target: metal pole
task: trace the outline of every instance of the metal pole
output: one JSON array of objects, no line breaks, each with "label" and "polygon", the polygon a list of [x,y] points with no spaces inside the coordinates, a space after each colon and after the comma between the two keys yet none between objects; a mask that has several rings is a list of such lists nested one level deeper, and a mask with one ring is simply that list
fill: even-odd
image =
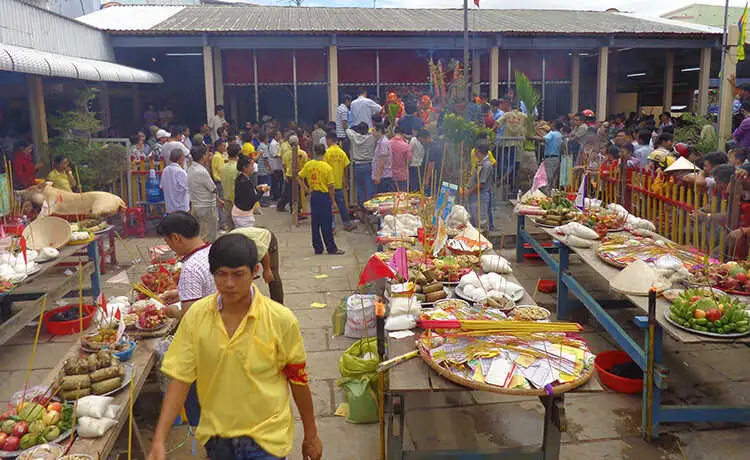
[{"label": "metal pole", "polygon": [[[507,83],[507,87],[509,91],[511,88],[511,82],[512,78],[511,73],[512,68],[511,63],[511,56],[512,55],[508,54],[507,63],[507,79],[508,77]],[[511,102],[512,104],[512,101],[508,101]]]},{"label": "metal pole", "polygon": [[293,92],[294,114],[294,119],[295,123],[298,123],[298,99],[297,76],[297,67],[296,54],[296,50],[293,50],[292,58],[293,74]]},{"label": "metal pole", "polygon": [[[725,56],[727,52],[728,42],[728,16],[729,0],[725,1],[723,30],[721,54],[720,53],[721,62],[720,75],[719,73],[720,80],[725,78],[724,72],[725,70]],[[724,109],[721,105],[723,102],[723,86],[720,81],[719,89],[720,90],[719,99],[720,105],[717,120],[721,126],[721,119]],[[720,145],[723,140],[719,139]],[[731,111],[730,116],[731,118]]]},{"label": "metal pole", "polygon": [[468,103],[470,99],[469,72],[469,40],[468,17],[468,0],[464,0],[463,4],[464,20],[463,54],[464,54],[463,58],[464,70],[463,75],[465,88],[464,93],[465,101]]},{"label": "metal pole", "polygon": [[257,61],[256,50],[252,50],[253,63],[254,85],[255,112],[256,114],[256,122],[260,123],[259,106],[259,98],[258,75],[258,70]]}]

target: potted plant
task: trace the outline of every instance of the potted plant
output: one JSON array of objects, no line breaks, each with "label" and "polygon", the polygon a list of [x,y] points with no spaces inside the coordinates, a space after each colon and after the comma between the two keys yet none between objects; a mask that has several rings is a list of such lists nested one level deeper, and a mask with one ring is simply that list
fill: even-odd
[{"label": "potted plant", "polygon": [[537,168],[535,145],[531,137],[535,132],[535,109],[541,101],[541,95],[533,86],[531,82],[526,75],[517,71],[515,73],[515,83],[518,100],[526,109],[526,139],[523,151],[517,161],[519,161],[519,168],[518,187],[524,189],[529,188],[533,175]]}]

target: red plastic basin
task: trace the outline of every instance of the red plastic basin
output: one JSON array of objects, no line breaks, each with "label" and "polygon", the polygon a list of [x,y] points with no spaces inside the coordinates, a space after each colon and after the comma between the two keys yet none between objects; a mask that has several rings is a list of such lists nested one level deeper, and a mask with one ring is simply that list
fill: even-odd
[{"label": "red plastic basin", "polygon": [[[51,321],[50,319],[55,313],[64,311],[70,308],[78,308],[77,303],[65,306],[56,308],[45,313],[43,317],[43,323],[47,331],[54,335],[67,335],[81,332],[80,331],[81,321],[78,319],[67,321]],[[93,320],[93,315],[97,307],[93,305],[88,305],[84,304],[82,307],[84,315],[83,316],[83,330],[87,329]]]},{"label": "red plastic basin", "polygon": [[631,379],[618,376],[609,372],[615,365],[624,364],[633,361],[627,353],[622,351],[605,351],[597,355],[595,359],[594,364],[599,376],[600,382],[607,387],[617,392],[628,394],[634,394],[643,392],[643,379]]}]

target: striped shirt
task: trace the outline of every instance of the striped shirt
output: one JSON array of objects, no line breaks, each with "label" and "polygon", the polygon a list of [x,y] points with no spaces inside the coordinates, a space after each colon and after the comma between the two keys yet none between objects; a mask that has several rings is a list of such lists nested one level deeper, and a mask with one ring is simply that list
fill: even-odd
[{"label": "striped shirt", "polygon": [[337,107],[336,114],[336,121],[335,119],[336,127],[336,136],[340,139],[347,137],[345,131],[347,127],[344,126],[344,122],[348,123],[349,117],[349,109],[346,105],[342,103]]}]

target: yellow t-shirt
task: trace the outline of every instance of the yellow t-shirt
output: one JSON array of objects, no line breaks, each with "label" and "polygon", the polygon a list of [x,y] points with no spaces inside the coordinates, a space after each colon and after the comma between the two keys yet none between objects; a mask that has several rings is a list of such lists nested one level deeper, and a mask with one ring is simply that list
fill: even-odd
[{"label": "yellow t-shirt", "polygon": [[47,176],[47,180],[51,182],[53,187],[70,192],[72,192],[72,188],[66,173],[60,172],[56,169],[52,169]]},{"label": "yellow t-shirt", "polygon": [[344,170],[350,163],[350,161],[346,154],[339,145],[335,144],[327,149],[322,161],[327,163],[332,167],[334,176],[334,189],[343,189],[344,179]]},{"label": "yellow t-shirt", "polygon": [[334,179],[333,168],[326,162],[318,160],[311,160],[307,162],[299,173],[299,177],[306,179],[311,191],[316,191],[326,193],[329,191],[328,187],[335,184]]},{"label": "yellow t-shirt", "polygon": [[260,262],[264,258],[268,251],[272,237],[272,233],[266,229],[258,227],[244,227],[235,229],[229,232],[231,233],[242,234],[254,242],[256,246],[258,255],[258,259]]},{"label": "yellow t-shirt", "polygon": [[225,163],[224,158],[224,154],[220,152],[216,151],[212,157],[211,164],[211,174],[214,181],[220,181],[221,177],[221,170]]},{"label": "yellow t-shirt", "polygon": [[[285,176],[291,178],[292,176],[292,150],[291,146],[286,150],[282,149],[281,155],[282,157],[282,162]],[[308,155],[305,151],[298,147],[297,153],[298,157],[298,170],[301,170],[309,159]]]},{"label": "yellow t-shirt", "polygon": [[251,156],[254,160],[255,158],[255,150],[254,145],[250,142],[244,142],[242,146],[242,151],[241,151],[244,156]]},{"label": "yellow t-shirt", "polygon": [[228,200],[233,202],[235,197],[235,182],[239,174],[237,167],[237,161],[230,160],[224,163],[220,171],[220,179],[223,191],[223,197]]},{"label": "yellow t-shirt", "polygon": [[199,443],[204,444],[213,436],[232,438],[245,436],[252,437],[262,448],[273,456],[286,457],[293,448],[294,421],[290,404],[289,380],[283,371],[289,365],[300,365],[306,363],[306,354],[297,319],[290,310],[262,295],[257,287],[253,287],[254,295],[249,311],[231,338],[227,334],[218,306],[216,293],[194,303],[182,319],[172,342],[164,358],[161,370],[170,377],[185,383],[197,382],[197,391],[202,413],[196,434]]}]

